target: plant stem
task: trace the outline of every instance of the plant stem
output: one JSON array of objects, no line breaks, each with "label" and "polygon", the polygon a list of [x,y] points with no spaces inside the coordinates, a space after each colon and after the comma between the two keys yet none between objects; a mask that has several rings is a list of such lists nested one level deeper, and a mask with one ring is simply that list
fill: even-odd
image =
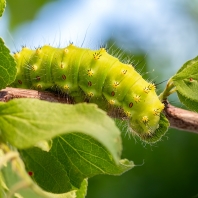
[{"label": "plant stem", "polygon": [[4,165],[5,164],[11,160],[15,158],[18,158],[19,156],[20,155],[16,152],[10,151],[12,152],[10,152],[6,154],[0,158],[0,170]]},{"label": "plant stem", "polygon": [[27,183],[27,181],[24,181],[24,180],[20,182],[13,186],[9,192],[7,196],[7,198],[12,198],[12,197],[18,190],[26,188],[30,186],[30,183]]},{"label": "plant stem", "polygon": [[162,101],[167,99],[168,96],[176,91],[176,89],[173,83],[172,79],[169,79],[168,83],[167,83],[166,87],[163,92],[159,95],[159,99]]}]

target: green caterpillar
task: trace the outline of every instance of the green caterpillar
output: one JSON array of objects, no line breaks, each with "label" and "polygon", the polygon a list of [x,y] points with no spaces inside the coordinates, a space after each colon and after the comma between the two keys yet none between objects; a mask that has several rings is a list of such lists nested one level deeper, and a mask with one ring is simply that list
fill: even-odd
[{"label": "green caterpillar", "polygon": [[58,90],[70,96],[76,103],[85,102],[96,103],[101,108],[107,111],[113,108],[123,112],[124,116],[129,120],[129,123],[131,130],[144,140],[150,142],[159,126],[160,115],[165,106],[158,98],[155,91],[155,85],[144,80],[140,74],[136,72],[132,65],[122,63],[116,58],[108,54],[104,48],[100,48],[99,50],[94,50],[79,48],[71,44],[64,48],[56,48],[49,46],[44,46],[35,50],[33,50],[23,47],[22,51],[14,54],[18,69],[16,79],[11,85],[12,87],[21,88],[41,90]]}]

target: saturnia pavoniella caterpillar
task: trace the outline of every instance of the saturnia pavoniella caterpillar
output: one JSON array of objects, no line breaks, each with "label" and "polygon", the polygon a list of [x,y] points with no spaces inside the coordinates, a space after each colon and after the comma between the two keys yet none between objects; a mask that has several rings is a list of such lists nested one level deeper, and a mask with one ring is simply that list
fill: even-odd
[{"label": "saturnia pavoniella caterpillar", "polygon": [[42,90],[58,90],[73,98],[76,103],[85,102],[96,103],[101,108],[107,111],[111,108],[121,109],[129,121],[129,125],[132,131],[145,141],[151,142],[156,130],[159,126],[160,114],[164,108],[164,105],[158,98],[155,91],[155,85],[144,80],[140,74],[136,72],[132,65],[122,63],[116,58],[108,54],[104,48],[100,48],[99,50],[94,50],[79,48],[71,44],[65,48],[56,48],[49,46],[44,46],[35,50],[32,50],[25,47],[18,53],[14,54],[18,69],[16,79],[11,85],[12,87]]}]

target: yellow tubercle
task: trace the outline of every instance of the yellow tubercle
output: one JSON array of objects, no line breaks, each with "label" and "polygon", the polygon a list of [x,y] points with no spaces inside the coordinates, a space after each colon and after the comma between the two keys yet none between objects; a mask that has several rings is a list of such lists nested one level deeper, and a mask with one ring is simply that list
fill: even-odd
[{"label": "yellow tubercle", "polygon": [[144,91],[147,95],[150,91],[149,87],[144,87],[143,91]]},{"label": "yellow tubercle", "polygon": [[131,117],[131,113],[129,111],[125,111],[125,115],[129,118]]},{"label": "yellow tubercle", "polygon": [[100,52],[104,52],[102,53],[106,52],[106,50],[103,46],[101,49],[100,47]]},{"label": "yellow tubercle", "polygon": [[113,84],[113,86],[115,89],[118,85],[119,87],[119,82],[115,81]]},{"label": "yellow tubercle", "polygon": [[34,71],[36,71],[38,69],[37,65],[32,65],[31,69]]},{"label": "yellow tubercle", "polygon": [[95,52],[93,55],[94,59],[97,60],[102,56],[101,52],[99,51],[100,52]]},{"label": "yellow tubercle", "polygon": [[143,116],[142,118],[142,122],[146,124],[147,122],[148,124],[149,118],[148,120],[148,116]]},{"label": "yellow tubercle", "polygon": [[39,48],[36,49],[36,53],[39,54],[40,54],[41,50],[40,46]]},{"label": "yellow tubercle", "polygon": [[165,104],[163,102],[162,105],[161,110],[164,110],[165,106]]},{"label": "yellow tubercle", "polygon": [[22,46],[22,50],[28,50],[29,48],[25,46]]},{"label": "yellow tubercle", "polygon": [[69,86],[67,85],[65,85],[64,88],[65,90],[69,90]]},{"label": "yellow tubercle", "polygon": [[66,47],[69,47],[74,46],[72,41],[71,43],[70,41],[70,44]]},{"label": "yellow tubercle", "polygon": [[70,51],[66,48],[64,50],[65,55],[66,54]]},{"label": "yellow tubercle", "polygon": [[160,109],[154,109],[153,112],[154,115],[159,116],[160,116],[160,111],[161,113]]},{"label": "yellow tubercle", "polygon": [[14,58],[16,59],[20,57],[20,53],[16,52],[15,54],[14,52]]},{"label": "yellow tubercle", "polygon": [[150,137],[152,134],[152,130],[148,130],[147,133]]},{"label": "yellow tubercle", "polygon": [[37,87],[37,89],[42,89],[42,85],[40,84],[38,84]]},{"label": "yellow tubercle", "polygon": [[139,95],[135,95],[134,97],[134,101],[138,103],[139,101],[140,103],[141,97],[140,95]]},{"label": "yellow tubercle", "polygon": [[93,76],[93,71],[90,69],[89,69],[87,74],[89,77]]},{"label": "yellow tubercle", "polygon": [[89,97],[93,97],[94,96],[93,92],[88,92],[90,93],[87,93],[88,98]]},{"label": "yellow tubercle", "polygon": [[156,87],[154,83],[150,83],[148,87],[150,90],[156,90]]},{"label": "yellow tubercle", "polygon": [[121,73],[125,75],[127,72],[127,71],[128,70],[124,69],[120,71],[122,72]]},{"label": "yellow tubercle", "polygon": [[110,100],[108,101],[110,105],[114,105],[115,104],[115,100]]}]

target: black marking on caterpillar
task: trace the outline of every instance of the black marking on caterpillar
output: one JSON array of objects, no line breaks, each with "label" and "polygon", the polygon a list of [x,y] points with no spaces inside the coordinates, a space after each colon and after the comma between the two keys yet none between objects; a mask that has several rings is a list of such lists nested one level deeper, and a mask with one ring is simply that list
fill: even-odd
[{"label": "black marking on caterpillar", "polygon": [[19,79],[18,82],[21,86],[22,82],[21,79],[20,81]]},{"label": "black marking on caterpillar", "polygon": [[63,80],[66,80],[66,75],[63,74],[62,77]]},{"label": "black marking on caterpillar", "polygon": [[129,104],[130,109],[131,108],[133,107],[133,103],[131,101]]},{"label": "black marking on caterpillar", "polygon": [[159,125],[160,114],[164,108],[164,105],[158,98],[155,91],[155,85],[144,80],[140,74],[136,72],[132,65],[122,63],[116,58],[108,54],[104,48],[100,48],[99,50],[94,50],[79,48],[71,44],[64,48],[54,48],[50,46],[45,46],[37,48],[33,50],[23,47],[22,51],[14,54],[18,69],[16,79],[14,83],[10,86],[22,88],[41,90],[50,90],[62,92],[72,98],[77,103],[86,101],[87,102],[95,103],[101,108],[107,111],[111,109],[118,109],[128,119],[131,130],[144,140],[148,142],[152,142],[152,137],[157,136],[155,132]]}]

